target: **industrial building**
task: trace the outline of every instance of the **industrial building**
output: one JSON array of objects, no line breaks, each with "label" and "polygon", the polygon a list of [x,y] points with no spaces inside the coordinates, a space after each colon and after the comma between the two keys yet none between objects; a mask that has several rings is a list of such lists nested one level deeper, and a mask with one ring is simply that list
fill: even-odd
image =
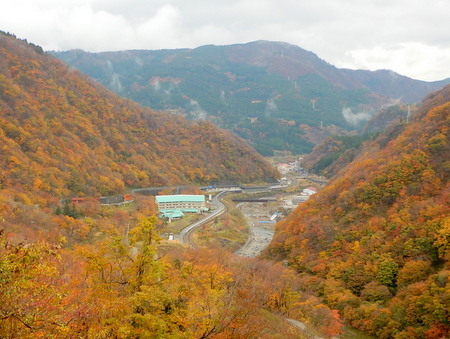
[{"label": "industrial building", "polygon": [[197,213],[201,213],[208,210],[206,206],[206,200],[204,195],[161,195],[155,197],[159,212],[161,213],[161,217],[166,218],[172,218],[174,214],[180,217],[186,212]]}]

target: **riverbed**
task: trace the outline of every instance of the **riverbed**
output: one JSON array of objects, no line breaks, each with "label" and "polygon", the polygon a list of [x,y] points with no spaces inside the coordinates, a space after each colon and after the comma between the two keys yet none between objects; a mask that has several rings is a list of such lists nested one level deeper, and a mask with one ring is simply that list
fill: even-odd
[{"label": "riverbed", "polygon": [[261,203],[242,203],[237,206],[242,212],[246,219],[250,229],[249,238],[245,245],[235,252],[237,255],[250,258],[258,256],[270,243],[273,237],[275,223],[270,221],[269,219],[271,215],[269,210],[265,204]]}]

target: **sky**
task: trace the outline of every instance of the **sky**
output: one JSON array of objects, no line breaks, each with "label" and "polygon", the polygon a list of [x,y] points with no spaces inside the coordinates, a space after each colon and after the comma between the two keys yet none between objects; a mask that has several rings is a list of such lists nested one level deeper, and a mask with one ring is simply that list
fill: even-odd
[{"label": "sky", "polygon": [[224,45],[252,42],[258,40],[281,41],[293,44],[315,53],[322,59],[338,67],[373,70],[388,69],[415,79],[430,81],[441,80],[450,77],[450,21],[448,17],[450,2],[446,0],[177,0],[170,1],[160,0],[0,0],[0,30],[14,34],[20,38],[41,46],[46,50],[58,50],[80,49],[93,52],[139,49],[153,49],[193,48],[207,44]]}]

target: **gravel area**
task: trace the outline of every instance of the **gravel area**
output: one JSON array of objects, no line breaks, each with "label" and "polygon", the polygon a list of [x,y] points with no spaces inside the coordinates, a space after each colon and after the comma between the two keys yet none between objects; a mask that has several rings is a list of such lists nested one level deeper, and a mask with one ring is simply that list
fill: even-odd
[{"label": "gravel area", "polygon": [[[235,252],[237,255],[245,257],[257,257],[270,243],[274,233],[274,223],[267,223],[270,217],[270,213],[263,203],[243,203],[238,206],[246,218],[250,228],[250,235],[248,240],[245,245]],[[265,223],[260,223],[262,221]]]}]

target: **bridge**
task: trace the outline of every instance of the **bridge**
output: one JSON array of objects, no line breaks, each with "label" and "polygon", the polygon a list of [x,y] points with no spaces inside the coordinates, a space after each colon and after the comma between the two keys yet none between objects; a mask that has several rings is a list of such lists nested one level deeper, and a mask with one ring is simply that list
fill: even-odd
[{"label": "bridge", "polygon": [[261,202],[265,203],[270,202],[276,202],[277,200],[277,198],[273,197],[269,197],[265,198],[258,198],[236,199],[232,199],[232,201],[237,203],[246,202]]},{"label": "bridge", "polygon": [[230,192],[242,192],[242,190],[240,186],[221,187],[215,187],[209,186],[211,187],[205,187],[199,188],[202,190],[208,192],[221,192],[225,191]]}]

